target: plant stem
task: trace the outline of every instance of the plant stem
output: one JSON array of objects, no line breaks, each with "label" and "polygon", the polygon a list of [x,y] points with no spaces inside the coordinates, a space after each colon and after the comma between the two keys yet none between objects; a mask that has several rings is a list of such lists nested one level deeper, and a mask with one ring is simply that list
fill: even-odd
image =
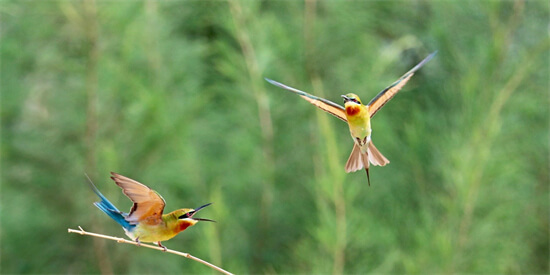
[{"label": "plant stem", "polygon": [[101,238],[117,241],[118,243],[122,243],[133,244],[137,246],[149,248],[162,251],[173,254],[185,257],[201,263],[210,267],[224,274],[232,275],[233,274],[219,267],[192,255],[191,254],[169,249],[164,250],[163,248],[157,246],[146,244],[142,244],[144,243],[139,244],[136,242],[121,238],[105,235],[84,231],[79,225],[80,230],[70,229],[69,227],[68,232],[71,233],[76,233],[82,235],[86,235]]}]

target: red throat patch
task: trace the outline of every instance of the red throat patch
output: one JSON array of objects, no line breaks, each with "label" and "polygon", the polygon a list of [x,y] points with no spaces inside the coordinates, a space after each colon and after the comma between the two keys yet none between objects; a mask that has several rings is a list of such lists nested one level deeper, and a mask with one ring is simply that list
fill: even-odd
[{"label": "red throat patch", "polygon": [[345,111],[346,111],[346,115],[349,116],[353,116],[357,115],[360,111],[360,107],[358,106],[346,106]]},{"label": "red throat patch", "polygon": [[189,222],[185,221],[181,221],[179,224],[179,228],[176,229],[180,230],[178,232],[184,231],[185,229],[191,225]]}]

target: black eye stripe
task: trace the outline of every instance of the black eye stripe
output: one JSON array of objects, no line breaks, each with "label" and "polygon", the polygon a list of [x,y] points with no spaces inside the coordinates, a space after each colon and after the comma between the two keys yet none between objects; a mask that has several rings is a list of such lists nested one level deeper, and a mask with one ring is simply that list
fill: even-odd
[{"label": "black eye stripe", "polygon": [[187,218],[189,217],[189,213],[186,213],[178,217],[178,219],[182,219]]},{"label": "black eye stripe", "polygon": [[344,102],[348,102],[349,101],[354,102],[358,104],[362,104],[357,98],[353,97],[345,97]]},{"label": "black eye stripe", "polygon": [[189,212],[188,212],[178,217],[178,219],[181,219],[188,218],[194,214],[195,212],[196,211],[191,211]]}]

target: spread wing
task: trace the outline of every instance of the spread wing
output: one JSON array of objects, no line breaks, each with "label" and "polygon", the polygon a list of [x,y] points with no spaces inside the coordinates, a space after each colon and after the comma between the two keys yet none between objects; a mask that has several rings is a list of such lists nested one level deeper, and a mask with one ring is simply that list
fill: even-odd
[{"label": "spread wing", "polygon": [[327,112],[344,121],[347,122],[347,120],[344,107],[328,100],[318,97],[312,95],[300,90],[291,87],[270,79],[265,78],[265,80],[274,85],[290,91],[297,94],[304,99],[314,105],[318,107],[324,111]]},{"label": "spread wing", "polygon": [[405,85],[418,69],[419,69],[426,63],[436,55],[437,51],[428,56],[413,68],[392,84],[383,90],[376,96],[367,104],[369,112],[371,118],[394,96],[398,93],[401,88]]},{"label": "spread wing", "polygon": [[125,219],[132,224],[135,224],[139,222],[143,222],[154,225],[162,222],[161,218],[165,205],[164,199],[156,192],[148,187],[136,181],[113,172],[111,172],[112,178],[118,186],[122,188],[123,193],[134,202],[129,214]]}]

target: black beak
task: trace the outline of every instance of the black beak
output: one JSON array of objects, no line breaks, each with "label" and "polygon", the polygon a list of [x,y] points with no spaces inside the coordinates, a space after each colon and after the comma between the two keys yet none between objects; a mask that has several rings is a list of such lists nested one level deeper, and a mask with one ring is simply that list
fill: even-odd
[{"label": "black beak", "polygon": [[203,205],[188,213],[190,218],[194,219],[192,220],[202,221],[206,221],[215,222],[214,220],[199,218],[194,218],[193,216],[200,210],[212,204],[213,203],[210,203]]},{"label": "black beak", "polygon": [[198,218],[191,218],[194,220],[198,221],[202,221],[217,222],[215,221],[210,219]]},{"label": "black beak", "polygon": [[213,203],[209,203],[204,205],[203,205],[193,210],[195,211],[192,212],[197,212],[202,209],[212,204]]}]

